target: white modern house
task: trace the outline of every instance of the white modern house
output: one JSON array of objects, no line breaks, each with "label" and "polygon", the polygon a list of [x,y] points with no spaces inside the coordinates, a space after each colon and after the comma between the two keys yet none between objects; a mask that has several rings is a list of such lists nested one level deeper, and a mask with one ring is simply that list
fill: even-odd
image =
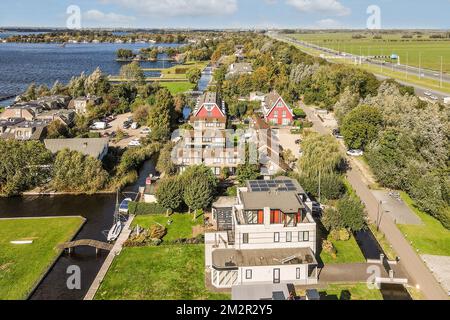
[{"label": "white modern house", "polygon": [[297,181],[284,177],[280,177],[273,180],[248,181],[245,187],[238,189],[238,194],[232,206],[230,199],[216,202],[213,206],[213,223],[216,227],[216,231],[205,233],[205,258],[206,270],[210,275],[212,285],[217,288],[230,288],[242,285],[277,284],[285,284],[304,285],[317,284],[317,261],[315,257],[316,247],[316,224],[312,217],[312,203]]}]

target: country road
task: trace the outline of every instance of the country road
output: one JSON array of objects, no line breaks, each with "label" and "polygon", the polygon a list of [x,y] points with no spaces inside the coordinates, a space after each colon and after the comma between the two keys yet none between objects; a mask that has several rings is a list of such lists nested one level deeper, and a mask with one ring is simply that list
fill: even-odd
[{"label": "country road", "polygon": [[[389,215],[384,215],[381,220],[380,229],[386,236],[387,239],[399,256],[402,262],[403,267],[413,282],[412,285],[418,285],[427,299],[432,300],[449,300],[448,296],[421,259],[407,241],[397,227],[395,223]],[[350,168],[347,174],[348,180],[365,205],[370,219],[377,222],[378,208],[378,202],[374,195],[366,184],[362,172],[357,168]],[[308,117],[314,124],[313,129],[321,134],[331,134],[330,130],[324,126],[320,120],[315,114],[311,107],[302,106]]]}]

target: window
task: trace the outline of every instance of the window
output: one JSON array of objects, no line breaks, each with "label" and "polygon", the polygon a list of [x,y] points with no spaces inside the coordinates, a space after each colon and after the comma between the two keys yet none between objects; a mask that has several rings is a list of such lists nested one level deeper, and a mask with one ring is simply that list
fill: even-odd
[{"label": "window", "polygon": [[247,269],[246,272],[246,279],[252,279],[252,270],[251,269]]},{"label": "window", "polygon": [[274,117],[277,118],[278,118],[278,111],[274,111]]},{"label": "window", "polygon": [[245,216],[247,224],[264,224],[264,211],[262,210],[258,210],[260,211],[247,211],[245,212]]},{"label": "window", "polygon": [[299,236],[299,242],[308,242],[309,240],[309,232],[307,231],[303,232],[299,232],[298,238]]},{"label": "window", "polygon": [[274,232],[274,242],[276,243],[280,242],[280,233],[276,232],[275,234]]},{"label": "window", "polygon": [[285,118],[287,117],[287,113],[285,109],[282,113],[282,117]]},{"label": "window", "polygon": [[286,242],[292,242],[292,232],[287,232],[286,235]]},{"label": "window", "polygon": [[296,279],[301,279],[301,269],[300,268],[296,268]]},{"label": "window", "polygon": [[286,214],[285,217],[285,226],[292,227],[296,227],[296,215],[294,214]]},{"label": "window", "polygon": [[243,236],[243,242],[244,244],[248,244],[249,242],[249,235],[248,233],[244,233]]}]

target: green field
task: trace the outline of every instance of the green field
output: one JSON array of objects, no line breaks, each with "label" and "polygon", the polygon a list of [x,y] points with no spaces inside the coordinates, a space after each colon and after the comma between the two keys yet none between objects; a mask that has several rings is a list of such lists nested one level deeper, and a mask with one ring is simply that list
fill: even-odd
[{"label": "green field", "polygon": [[340,33],[330,33],[296,34],[291,37],[309,42],[317,45],[339,51],[358,55],[371,56],[396,54],[400,56],[402,64],[407,64],[411,66],[419,67],[420,59],[423,68],[440,71],[441,65],[441,57],[443,57],[443,72],[450,73],[450,39],[430,39],[428,35],[422,35],[421,39],[416,35],[411,39],[403,39],[401,34],[383,34],[381,39],[374,39],[372,34],[362,34],[367,38],[357,39],[352,38],[356,33],[342,32]]},{"label": "green field", "polygon": [[334,246],[337,251],[337,258],[335,259],[329,254],[324,251],[321,252],[320,257],[322,261],[325,265],[328,264],[334,264],[357,263],[365,263],[366,261],[362,252],[354,237],[351,237],[351,239],[347,241],[332,241]]},{"label": "green field", "polygon": [[160,85],[161,87],[165,87],[166,88],[174,95],[188,91],[193,90],[195,87],[195,85],[191,83],[187,82],[161,82]]},{"label": "green field", "polygon": [[398,225],[399,228],[409,242],[411,242],[413,247],[417,250],[418,254],[426,254],[433,255],[450,256],[450,230],[446,229],[438,220],[427,214],[421,211],[415,206],[413,201],[406,193],[402,192],[401,195],[404,202],[417,214],[424,224],[420,226],[412,225]]},{"label": "green field", "polygon": [[[7,300],[26,299],[30,292],[51,265],[60,252],[56,247],[59,244],[71,240],[84,222],[83,218],[79,217],[72,217],[68,218],[51,218],[29,219],[0,220],[0,300]],[[14,245],[9,242],[18,240],[33,240],[33,244],[19,245]]]},{"label": "green field", "polygon": [[209,292],[205,286],[204,245],[185,245],[183,246],[170,246],[135,248],[127,248],[115,259],[95,297],[98,300],[229,300],[231,295]]},{"label": "green field", "polygon": [[[133,222],[133,226],[139,225],[141,227],[146,229],[150,228],[154,224],[160,224],[167,228],[167,233],[163,239],[165,241],[171,241],[183,238],[185,239],[192,238],[193,234],[193,226],[199,225],[203,223],[203,218],[201,217],[194,221],[193,219],[193,215],[185,214],[175,214],[168,217],[164,215],[157,215],[137,216]],[[169,220],[173,222],[169,226],[168,222]]]}]

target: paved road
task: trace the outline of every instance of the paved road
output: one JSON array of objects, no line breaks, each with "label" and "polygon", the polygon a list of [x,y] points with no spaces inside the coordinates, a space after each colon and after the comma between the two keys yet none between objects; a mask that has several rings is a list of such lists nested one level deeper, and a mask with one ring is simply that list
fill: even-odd
[{"label": "paved road", "polygon": [[[448,300],[448,296],[429,270],[404,237],[397,227],[393,220],[385,214],[380,224],[380,230],[385,234],[387,239],[399,256],[402,262],[403,267],[408,274],[414,285],[419,285],[421,290],[427,299],[432,300]],[[358,195],[364,203],[368,211],[369,217],[372,221],[377,221],[378,209],[378,201],[364,182],[362,173],[357,168],[351,168],[347,174],[348,179]],[[304,106],[303,107],[308,117],[314,124],[313,129],[322,134],[331,134],[330,130],[324,127],[311,108]]]},{"label": "paved road", "polygon": [[[334,57],[338,57],[342,59],[354,59],[359,57],[347,54],[345,57],[330,49],[317,46],[316,45],[276,34],[270,34],[271,37],[281,41],[285,41],[305,47],[317,50]],[[443,102],[443,99],[450,96],[449,94],[434,89],[430,89],[425,87],[410,83],[405,81],[396,80],[401,84],[415,88],[416,95],[423,96],[426,91],[437,97],[440,102]],[[423,77],[435,80],[440,80],[440,75],[435,71],[423,69],[422,71]],[[387,63],[384,64],[386,70],[390,70],[394,69],[396,71],[405,72],[406,66]],[[409,74],[418,76],[419,72],[418,68],[409,66],[407,70],[410,70]],[[363,62],[376,66],[381,67],[381,63],[379,61],[371,60],[367,60]],[[443,83],[450,83],[450,75],[443,73]],[[373,73],[380,80],[391,78],[384,75]],[[327,60],[331,62],[337,62],[336,58]]]}]

